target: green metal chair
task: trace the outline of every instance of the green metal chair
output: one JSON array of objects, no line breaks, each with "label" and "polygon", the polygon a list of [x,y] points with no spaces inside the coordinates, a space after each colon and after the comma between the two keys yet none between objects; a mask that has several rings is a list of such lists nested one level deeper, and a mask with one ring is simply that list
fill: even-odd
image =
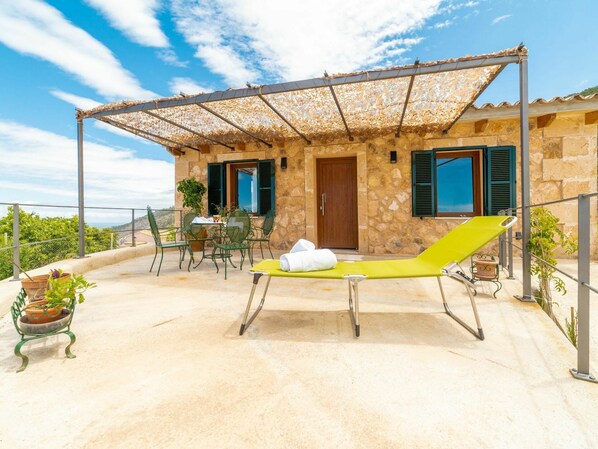
[{"label": "green metal chair", "polygon": [[28,364],[29,358],[21,353],[21,349],[24,344],[30,341],[55,335],[64,334],[69,336],[70,342],[65,349],[66,358],[73,358],[77,357],[70,351],[71,346],[75,343],[76,339],[75,335],[70,331],[70,327],[74,314],[77,301],[73,301],[68,307],[63,309],[61,318],[56,321],[43,324],[31,324],[25,321],[24,310],[26,306],[26,292],[22,288],[11,307],[11,314],[15,328],[21,338],[15,347],[14,354],[22,359],[22,363],[16,372],[21,372],[25,370]]},{"label": "green metal chair", "polygon": [[[205,226],[197,225],[193,225],[192,222],[196,215],[194,212],[189,212],[184,216],[182,226],[184,236],[189,245],[189,251],[191,255],[188,267],[188,272],[190,269],[191,263],[196,261],[194,258],[196,251],[201,251],[202,257],[194,268],[197,268],[205,258],[210,258],[210,256],[206,256],[206,249],[207,243],[213,241],[213,234],[207,230]],[[201,249],[197,247],[201,245]]]},{"label": "green metal chair", "polygon": [[[157,273],[157,277],[159,275],[163,259],[164,249],[167,248],[175,248],[179,249],[180,256],[179,265],[179,270],[181,267],[185,252],[190,247],[186,241],[162,242],[160,233],[153,213],[150,206],[147,206],[147,214],[150,227],[155,243],[155,255],[149,271],[151,272],[155,263],[159,248],[161,252],[161,257]],[[191,261],[192,259],[192,251],[191,254]]]},{"label": "green metal chair", "polygon": [[211,258],[216,266],[218,273],[219,269],[216,259],[220,258],[224,261],[225,267],[225,281],[227,278],[227,264],[229,263],[236,268],[231,259],[231,252],[237,250],[241,252],[241,257],[240,270],[242,267],[245,256],[245,250],[249,251],[249,245],[246,241],[251,229],[250,217],[246,211],[237,209],[230,213],[222,232],[222,236],[219,241],[215,239],[214,247]]},{"label": "green metal chair", "polygon": [[270,237],[274,227],[274,221],[275,215],[273,208],[266,213],[263,221],[262,226],[252,226],[252,232],[247,239],[246,239],[250,247],[249,252],[249,257],[251,265],[253,266],[253,256],[254,246],[259,243],[260,250],[262,259],[264,259],[263,248],[263,243],[265,242],[272,259],[273,255],[270,246]]}]

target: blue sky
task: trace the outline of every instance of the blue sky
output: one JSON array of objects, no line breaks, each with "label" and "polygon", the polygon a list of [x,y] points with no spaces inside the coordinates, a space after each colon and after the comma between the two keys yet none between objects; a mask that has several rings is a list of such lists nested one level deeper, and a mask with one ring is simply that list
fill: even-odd
[{"label": "blue sky", "polygon": [[[207,2],[186,0],[51,0],[0,1],[0,202],[36,202],[58,204],[76,204],[76,126],[73,109],[128,98],[139,99],[244,86],[245,82],[268,83],[320,76],[325,70],[332,73],[424,61],[491,52],[525,43],[530,51],[529,79],[530,99],[565,95],[598,84],[598,60],[596,56],[598,2],[594,0],[553,1],[433,0],[379,0],[367,3],[360,0],[304,0],[295,2],[280,0],[212,0]],[[160,146],[118,134],[92,121],[86,121],[86,204],[97,206],[143,207],[148,203],[162,208],[173,204],[173,158]],[[518,99],[517,66],[508,67],[480,98],[479,103]],[[113,219],[105,215],[95,220],[106,221]]]}]

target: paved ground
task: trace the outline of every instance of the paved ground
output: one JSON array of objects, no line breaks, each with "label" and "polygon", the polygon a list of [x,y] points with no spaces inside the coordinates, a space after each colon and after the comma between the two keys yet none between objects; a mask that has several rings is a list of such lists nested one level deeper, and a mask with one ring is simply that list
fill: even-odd
[{"label": "paved ground", "polygon": [[[76,312],[73,329],[78,339],[73,349],[77,359],[64,359],[65,336],[57,337],[25,347],[31,361],[25,373],[14,373],[20,362],[11,352],[18,339],[8,315],[0,320],[0,448],[211,448],[451,448],[598,447],[598,385],[574,380],[567,370],[575,365],[575,350],[537,305],[520,303],[510,297],[519,291],[518,281],[507,281],[497,300],[483,291],[476,297],[487,340],[478,341],[443,313],[435,279],[368,281],[361,283],[362,336],[356,340],[352,335],[346,301],[347,285],[334,281],[273,280],[265,309],[242,338],[237,332],[252,282],[246,271],[234,271],[227,281],[208,264],[190,273],[178,270],[171,255],[160,278],[147,273],[152,257],[142,256],[86,273],[99,285]],[[464,289],[448,280],[444,282],[455,311],[471,319]]]}]

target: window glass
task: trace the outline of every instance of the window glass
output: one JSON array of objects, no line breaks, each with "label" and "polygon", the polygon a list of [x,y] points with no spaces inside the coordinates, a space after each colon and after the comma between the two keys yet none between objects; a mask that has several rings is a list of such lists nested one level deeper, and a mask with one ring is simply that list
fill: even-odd
[{"label": "window glass", "polygon": [[251,213],[257,213],[257,168],[255,163],[248,166],[250,164],[244,164],[241,166],[234,166],[234,181],[236,184],[236,198],[233,199],[238,208],[246,210]]},{"label": "window glass", "polygon": [[438,157],[436,161],[437,173],[437,211],[440,213],[474,213],[474,190],[473,157],[454,157],[444,158]]}]

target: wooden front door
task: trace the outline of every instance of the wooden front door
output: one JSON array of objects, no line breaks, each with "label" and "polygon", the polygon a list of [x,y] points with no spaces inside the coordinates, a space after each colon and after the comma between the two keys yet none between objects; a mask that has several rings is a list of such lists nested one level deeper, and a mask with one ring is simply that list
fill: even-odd
[{"label": "wooden front door", "polygon": [[317,159],[316,163],[317,173],[317,217],[318,247],[323,248],[350,249],[357,249],[358,245],[357,183],[357,166],[355,157],[345,157],[341,158],[335,158]]}]

